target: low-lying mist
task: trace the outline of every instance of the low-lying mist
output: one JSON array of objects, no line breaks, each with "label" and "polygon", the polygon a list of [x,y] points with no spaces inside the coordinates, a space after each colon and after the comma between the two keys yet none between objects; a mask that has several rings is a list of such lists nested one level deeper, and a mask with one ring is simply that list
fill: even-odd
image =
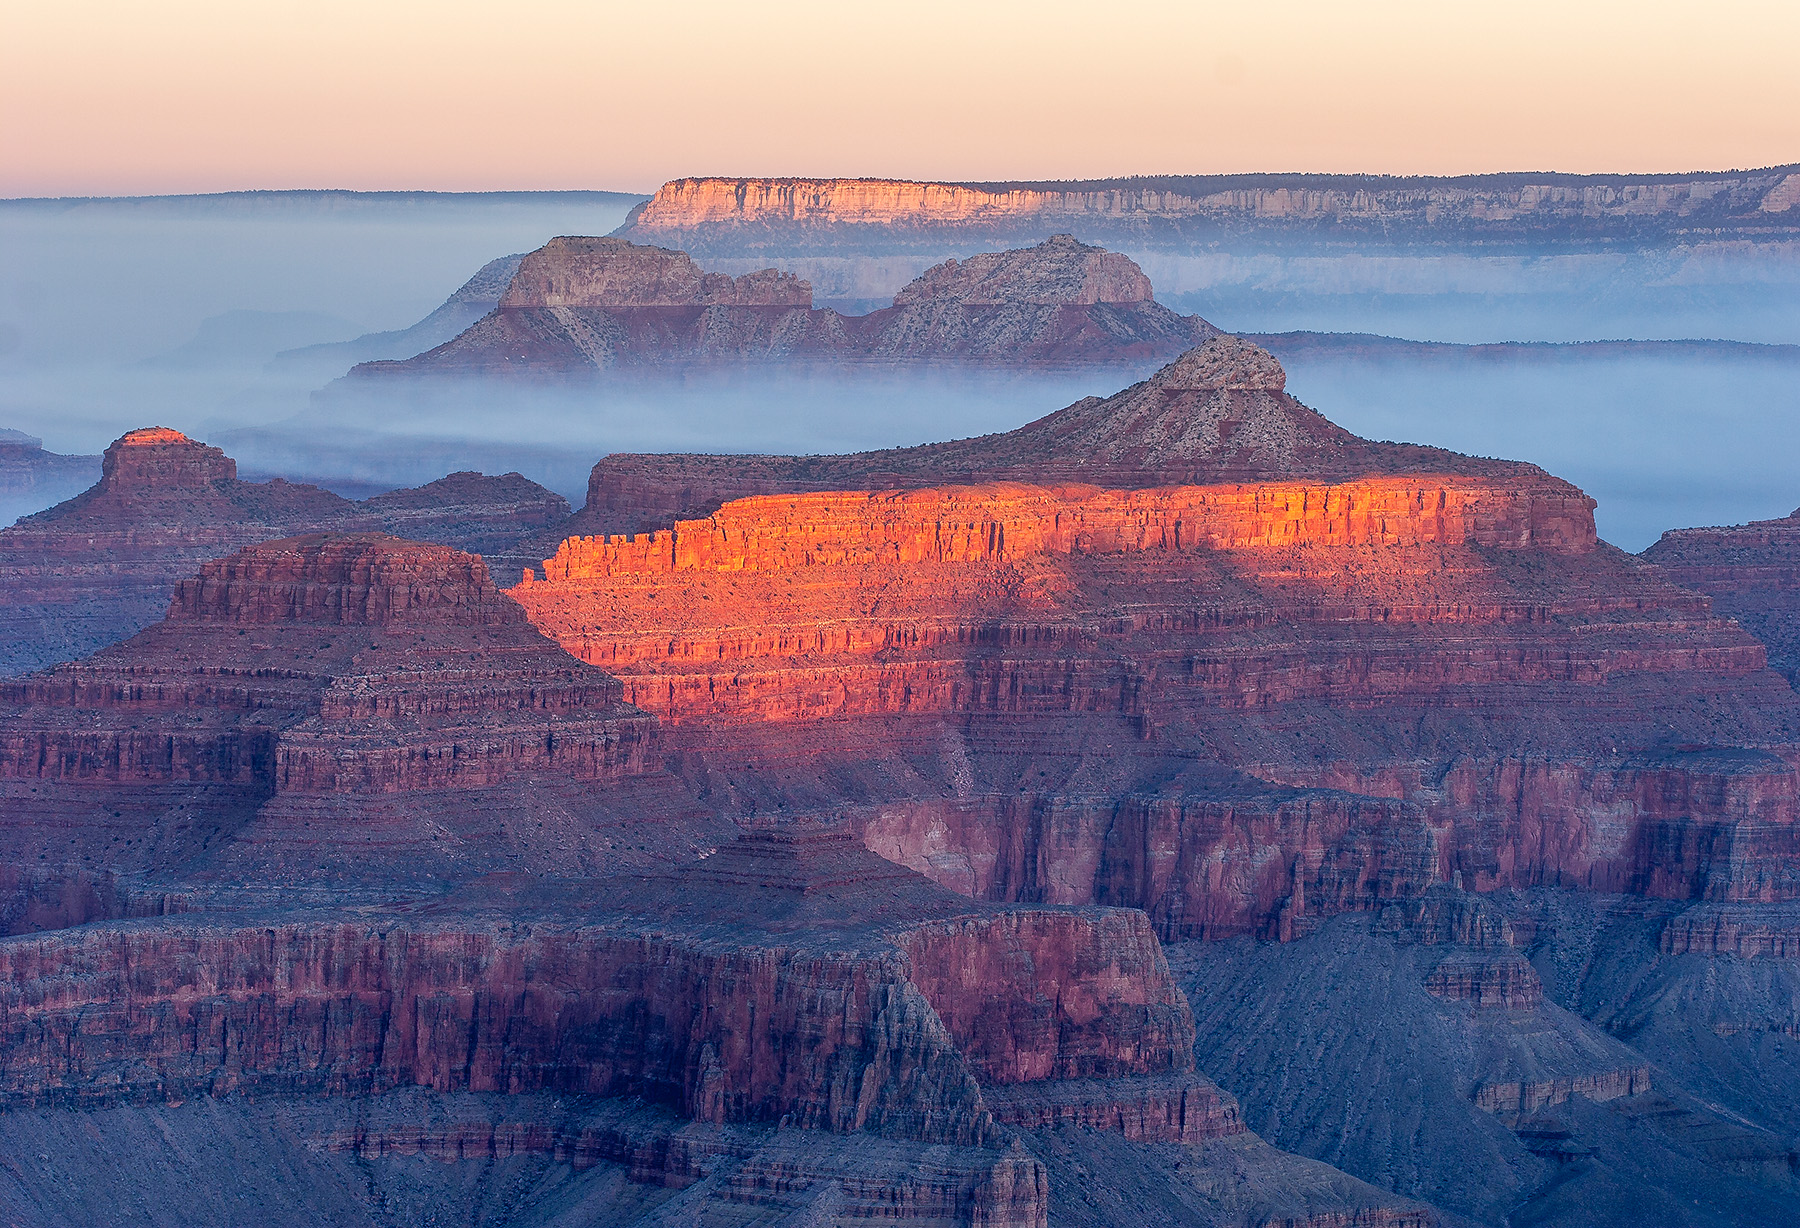
[{"label": "low-lying mist", "polygon": [[1367,437],[1437,445],[1468,453],[1530,461],[1578,485],[1597,501],[1596,518],[1602,538],[1631,551],[1641,550],[1669,528],[1736,523],[1785,515],[1800,504],[1800,470],[1792,460],[1800,443],[1800,352],[1778,350],[1759,356],[1736,352],[1686,357],[1528,352],[1512,358],[1289,359],[1289,390],[1343,426]]},{"label": "low-lying mist", "polygon": [[902,446],[1009,430],[1086,396],[1108,394],[1150,373],[1154,362],[1133,367],[1054,372],[950,371],[910,372],[875,367],[832,372],[716,371],[656,380],[619,378],[582,385],[555,386],[475,379],[442,381],[341,380],[291,418],[261,426],[215,429],[208,434],[250,470],[293,475],[341,488],[418,483],[455,469],[516,470],[582,504],[593,461],[610,452],[830,453]]},{"label": "low-lying mist", "polygon": [[[520,471],[580,503],[592,462],[609,451],[831,452],[911,444],[1010,429],[1088,394],[1107,395],[1152,369],[910,374],[876,366],[832,374],[720,373],[564,387],[481,382],[424,385],[344,379],[345,353],[302,348],[414,324],[489,260],[564,233],[604,234],[616,227],[635,198],[603,193],[477,195],[258,193],[238,196],[78,202],[0,202],[0,425],[39,435],[51,451],[92,455],[131,427],[165,424],[227,448],[246,474],[317,481],[353,495],[431,480],[451,470]],[[1507,357],[1409,351],[1380,357],[1313,354],[1287,359],[1296,395],[1357,433],[1534,461],[1594,494],[1603,536],[1637,550],[1668,528],[1782,515],[1800,503],[1800,476],[1789,460],[1800,429],[1800,366],[1791,350],[1720,350],[1680,354],[1524,350]],[[1518,256],[1352,252],[1316,256],[1137,253],[1166,302],[1240,332],[1353,331],[1457,342],[1693,337],[1800,343],[1800,258],[1790,249],[1717,247],[1665,252]],[[824,256],[805,263],[824,297],[890,292],[923,260]]]}]

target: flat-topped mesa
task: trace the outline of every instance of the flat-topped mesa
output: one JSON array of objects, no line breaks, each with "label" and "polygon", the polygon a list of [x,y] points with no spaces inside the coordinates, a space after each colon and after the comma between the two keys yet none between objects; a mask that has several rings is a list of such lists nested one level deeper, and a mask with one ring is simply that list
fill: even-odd
[{"label": "flat-topped mesa", "polygon": [[1596,541],[1591,498],[1533,465],[1473,458],[1436,448],[1362,440],[1287,394],[1284,370],[1269,352],[1234,336],[1211,336],[1147,379],[1107,398],[1089,398],[1010,432],[951,442],[832,457],[619,455],[603,458],[591,473],[586,507],[568,524],[569,531],[590,534],[636,532],[706,515],[735,498],[780,492],[899,490],[972,483],[1014,482],[1040,486],[1083,484],[1115,489],[1267,483],[1285,487],[1377,483],[1405,475],[1430,475],[1429,485],[1449,479],[1490,488],[1494,505],[1527,508],[1528,543],[1566,549],[1590,549]]},{"label": "flat-topped mesa", "polygon": [[162,426],[129,431],[105,450],[100,489],[113,493],[155,497],[214,487],[237,479],[236,463],[221,450],[192,440],[178,431]]},{"label": "flat-topped mesa", "polygon": [[407,541],[381,533],[315,534],[263,543],[204,565],[199,575],[179,583],[167,618],[171,623],[289,624],[298,622],[378,625],[503,626],[525,622],[519,605],[498,593],[481,558],[449,548]]},{"label": "flat-topped mesa", "polygon": [[769,268],[737,277],[704,271],[684,252],[635,244],[618,238],[564,236],[525,256],[499,303],[500,309],[545,308],[738,307],[780,307],[810,309],[813,305],[812,287],[797,277]]},{"label": "flat-topped mesa", "polygon": [[1222,226],[1318,231],[1321,225],[1355,232],[1409,230],[1514,236],[1561,225],[1606,233],[1625,223],[1673,228],[1694,224],[1697,218],[1755,223],[1788,218],[1800,197],[1800,177],[1791,165],[1744,171],[1631,176],[1516,173],[1457,177],[1272,174],[1139,177],[1108,180],[1025,183],[947,183],[878,179],[694,177],[670,181],[634,210],[619,233],[641,238],[682,236],[682,242],[732,251],[747,231],[760,239],[853,237],[865,243],[905,244],[913,232],[939,230],[1016,233],[1078,225],[1087,233],[1188,233],[1182,223],[1211,236]]}]

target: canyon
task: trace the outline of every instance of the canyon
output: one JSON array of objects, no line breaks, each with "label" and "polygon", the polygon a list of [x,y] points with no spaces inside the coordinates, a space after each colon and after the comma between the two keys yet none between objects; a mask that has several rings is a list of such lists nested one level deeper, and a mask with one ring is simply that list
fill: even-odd
[{"label": "canyon", "polygon": [[[1401,1228],[1438,1224],[1765,1224],[1800,1216],[1800,1067],[1789,1046],[1800,990],[1800,708],[1775,645],[1729,615],[1735,565],[1775,576],[1781,525],[1692,533],[1636,558],[1597,537],[1590,497],[1535,466],[1357,437],[1297,400],[1266,349],[1207,330],[1151,377],[999,435],[843,456],[604,456],[578,514],[522,479],[462,475],[357,503],[289,483],[243,483],[220,451],[158,429],[119,441],[94,492],[15,527],[7,592],[130,592],[143,623],[0,684],[0,1145],[39,1149],[0,1184],[0,1207],[27,1222],[81,1220],[85,1188],[143,1207],[166,1195],[191,1223],[241,1223],[236,1189],[281,1222],[298,1188],[344,1223],[394,1223],[469,1206],[510,1223],[1091,1226],[1141,1222]],[[497,313],[632,297],[706,311],[813,312],[802,282],[776,274],[734,278],[613,244],[524,258]],[[1148,290],[1131,262],[1071,242],[1054,260],[971,257],[924,278],[925,332],[1034,292],[1096,308]],[[231,1149],[254,1146],[267,1161],[236,1175]]]}]

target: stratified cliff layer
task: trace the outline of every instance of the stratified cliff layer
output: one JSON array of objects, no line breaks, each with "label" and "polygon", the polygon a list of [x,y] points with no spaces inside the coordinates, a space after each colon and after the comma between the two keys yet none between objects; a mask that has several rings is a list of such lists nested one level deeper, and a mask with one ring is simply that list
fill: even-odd
[{"label": "stratified cliff layer", "polygon": [[240,480],[233,460],[220,451],[164,427],[129,431],[106,451],[100,483],[74,498],[0,531],[0,629],[4,629],[0,673],[13,674],[76,658],[145,628],[164,612],[177,582],[205,562],[248,544],[313,531],[383,530],[472,550],[494,549],[528,532],[554,527],[567,513],[566,501],[513,473],[499,479],[458,473],[415,491],[398,491],[358,504],[310,485]]},{"label": "stratified cliff layer", "polygon": [[475,375],[562,378],[613,369],[661,369],[774,362],[833,365],[847,363],[1029,365],[1116,363],[1171,356],[1214,331],[1209,324],[1156,304],[1149,281],[1131,259],[1058,235],[1030,249],[984,254],[938,265],[901,290],[891,307],[856,317],[814,307],[810,285],[772,267],[733,277],[704,271],[684,252],[633,244],[617,238],[558,238],[526,257],[495,310],[453,340],[405,362],[369,363],[356,369],[357,376]]},{"label": "stratified cliff layer", "polygon": [[[1251,1207],[1207,1191],[1210,1176],[1235,1163],[1257,1172],[1266,1198],[1295,1208],[1294,1223],[1422,1227],[1429,1213],[1246,1138],[1234,1102],[1194,1069],[1192,1015],[1141,912],[980,905],[873,856],[841,825],[763,827],[668,875],[556,884],[512,875],[480,881],[424,907],[364,908],[354,917],[302,912],[194,913],[152,924],[119,923],[0,940],[0,1099],[11,1113],[79,1110],[100,1121],[112,1106],[224,1097],[277,1106],[294,1097],[357,1097],[329,1126],[313,1125],[313,1146],[374,1162],[398,1152],[459,1164],[543,1151],[580,1166],[616,1165],[624,1182],[685,1191],[683,1223],[887,1223],[1045,1228],[1052,1191],[1051,1167],[1033,1154],[1074,1130],[1116,1140],[1121,1170],[1164,1187],[1159,1200],[1235,1209],[1216,1222],[1257,1225]],[[541,1093],[565,1098],[588,1123],[558,1126]],[[458,1115],[455,1097],[485,1096],[499,1120]],[[427,1094],[448,1112],[401,1116]],[[626,1199],[611,1222],[633,1222]],[[854,1138],[860,1164],[841,1149]]]},{"label": "stratified cliff layer", "polygon": [[[1786,899],[1795,893],[1795,701],[1755,641],[1652,569],[1595,540],[1590,499],[1534,468],[1356,439],[1285,396],[1274,359],[1237,339],[1217,338],[1118,397],[1081,403],[1008,435],[860,457],[608,459],[594,480],[623,504],[696,497],[680,480],[718,475],[709,496],[747,471],[770,484],[864,486],[877,491],[750,497],[655,534],[570,539],[516,595],[537,623],[578,656],[619,675],[629,700],[671,722],[671,738],[703,755],[773,756],[779,775],[738,785],[760,804],[822,792],[800,782],[845,755],[858,782],[825,785],[867,803],[870,846],[979,896],[1139,905],[1171,936],[1301,933],[1318,916],[1457,880],[1477,889],[1554,884],[1682,898]],[[990,483],[894,491],[951,476]],[[783,748],[803,727],[811,761]]]},{"label": "stratified cliff layer", "polygon": [[1679,585],[1707,594],[1717,609],[1735,619],[1768,646],[1771,666],[1800,683],[1800,510],[1783,519],[1753,522],[1748,525],[1670,530],[1641,555],[1664,569]]},{"label": "stratified cliff layer", "polygon": [[958,184],[869,179],[690,178],[671,181],[631,214],[619,233],[639,241],[676,242],[697,253],[722,254],[768,248],[902,246],[960,234],[1026,236],[1079,226],[1084,236],[1127,235],[1139,242],[1217,240],[1248,231],[1264,238],[1359,239],[1378,234],[1385,243],[1478,239],[1488,244],[1554,239],[1589,243],[1696,232],[1715,238],[1721,229],[1756,235],[1793,236],[1800,197],[1800,169],[1790,166],[1712,174],[1616,175],[1512,174],[1444,178],[1334,175],[1167,176],[1081,182]]}]

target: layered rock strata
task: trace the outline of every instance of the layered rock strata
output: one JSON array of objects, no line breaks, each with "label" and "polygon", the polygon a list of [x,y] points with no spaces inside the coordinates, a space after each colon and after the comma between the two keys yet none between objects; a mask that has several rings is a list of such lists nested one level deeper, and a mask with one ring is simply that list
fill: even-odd
[{"label": "layered rock strata", "polygon": [[478,557],[376,534],[319,535],[268,542],[213,562],[179,586],[166,619],[130,640],[80,662],[4,684],[0,776],[62,787],[144,785],[225,786],[261,796],[390,794],[492,787],[517,774],[543,771],[574,780],[609,780],[638,770],[651,723],[621,700],[617,681],[570,658],[534,631],[517,605],[496,591]]},{"label": "layered rock strata", "polygon": [[1793,681],[1800,682],[1800,513],[1799,509],[1788,517],[1736,526],[1670,530],[1642,554],[1644,558],[1659,565],[1680,585],[1707,594],[1720,612],[1732,617],[1769,647],[1771,665]]},{"label": "layered rock strata", "polygon": [[[223,1094],[377,1094],[392,1089],[639,1096],[700,1124],[762,1123],[958,1148],[1003,1148],[1010,1133],[983,1101],[986,1087],[1004,1088],[1005,1115],[1043,1126],[1074,1121],[1141,1141],[1196,1140],[1242,1133],[1233,1102],[1194,1071],[1192,1018],[1142,913],[975,905],[865,851],[843,827],[819,830],[762,829],[671,876],[559,888],[519,881],[482,882],[424,912],[346,918],[208,915],[0,939],[0,1094],[10,1104],[89,1104]],[[951,1181],[944,1222],[1042,1225],[1046,1182],[1041,1164],[1018,1151],[1005,1188]]]},{"label": "layered rock strata", "polygon": [[6,633],[0,655],[0,673],[16,673],[75,658],[141,630],[164,613],[176,583],[206,561],[249,544],[314,531],[382,530],[472,550],[500,548],[525,533],[552,528],[567,512],[565,500],[515,474],[494,478],[458,473],[416,491],[398,491],[358,504],[318,488],[276,480],[262,484],[240,480],[232,458],[166,427],[130,431],[107,450],[100,482],[76,497],[0,531],[0,626]]},{"label": "layered rock strata", "polygon": [[666,369],[725,364],[968,363],[1009,366],[1120,363],[1172,356],[1215,330],[1202,319],[1182,316],[1155,302],[1150,282],[1131,259],[1058,235],[1032,248],[979,255],[936,265],[899,292],[890,307],[855,317],[815,307],[809,283],[769,267],[734,277],[702,270],[686,253],[609,238],[559,238],[526,257],[496,309],[456,338],[408,361],[368,363],[356,369],[355,376],[483,375],[557,378],[613,369]]},{"label": "layered rock strata", "polygon": [[[685,482],[697,473],[811,484],[850,478],[837,493],[746,497],[665,532],[566,540],[538,579],[511,590],[539,625],[577,656],[607,669],[694,754],[794,765],[781,782],[738,785],[757,806],[820,795],[784,744],[803,725],[817,764],[874,753],[888,782],[865,814],[870,847],[979,897],[1143,906],[1166,936],[1303,935],[1323,917],[1457,882],[1478,890],[1553,884],[1681,898],[1786,899],[1796,892],[1795,702],[1756,642],[1656,571],[1595,540],[1590,499],[1534,468],[1356,439],[1286,396],[1275,360],[1237,339],[1217,338],[1118,397],[1084,402],[1006,436],[858,457],[668,460],[669,484],[649,487],[632,462],[602,461],[594,481],[626,502],[707,501]],[[1492,968],[1444,969],[1442,991],[1476,1001],[1526,1003],[1535,991],[1525,970],[1503,960]],[[855,485],[914,485],[946,474],[1038,483],[856,492]]]}]

